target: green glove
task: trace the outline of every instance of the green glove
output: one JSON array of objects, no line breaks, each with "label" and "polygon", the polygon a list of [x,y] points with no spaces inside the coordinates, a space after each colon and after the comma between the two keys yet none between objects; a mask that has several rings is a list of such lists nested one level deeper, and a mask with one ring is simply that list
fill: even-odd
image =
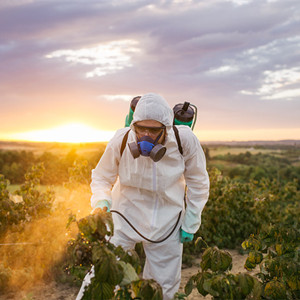
[{"label": "green glove", "polygon": [[103,210],[103,211],[110,212],[109,203],[107,200],[102,200],[100,201],[99,201],[93,211],[94,212],[95,210],[99,208]]},{"label": "green glove", "polygon": [[194,234],[188,233],[181,229],[180,228],[181,243],[190,242],[193,240],[194,236]]}]

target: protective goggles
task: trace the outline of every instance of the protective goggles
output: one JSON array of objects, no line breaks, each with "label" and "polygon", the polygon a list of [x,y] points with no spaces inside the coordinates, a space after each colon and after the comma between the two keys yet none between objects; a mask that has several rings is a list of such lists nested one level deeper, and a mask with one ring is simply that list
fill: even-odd
[{"label": "protective goggles", "polygon": [[154,136],[158,135],[160,132],[166,128],[166,126],[156,127],[143,126],[135,124],[134,123],[135,132],[138,134],[143,134],[147,133]]}]

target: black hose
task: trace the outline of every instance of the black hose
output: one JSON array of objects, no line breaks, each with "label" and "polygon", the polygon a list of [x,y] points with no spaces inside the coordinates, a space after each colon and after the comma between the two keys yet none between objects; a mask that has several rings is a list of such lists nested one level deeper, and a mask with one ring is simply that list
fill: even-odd
[{"label": "black hose", "polygon": [[195,105],[191,104],[190,104],[194,109],[194,116],[193,123],[191,127],[192,131],[194,128],[196,123],[197,117],[197,107]]},{"label": "black hose", "polygon": [[175,225],[170,233],[164,238],[162,240],[154,241],[150,239],[149,239],[140,233],[131,223],[123,214],[115,210],[110,210],[110,212],[119,214],[132,228],[135,232],[147,241],[151,242],[152,243],[160,243],[164,241],[170,237],[175,230],[179,222],[181,215],[182,211],[179,212],[178,218]]}]

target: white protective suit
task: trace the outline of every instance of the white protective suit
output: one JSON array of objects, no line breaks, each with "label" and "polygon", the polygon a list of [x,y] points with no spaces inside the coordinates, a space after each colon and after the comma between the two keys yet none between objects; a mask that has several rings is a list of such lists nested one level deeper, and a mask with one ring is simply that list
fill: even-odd
[{"label": "white protective suit", "polygon": [[[120,150],[123,138],[129,128],[123,128],[117,131],[115,135],[108,144],[105,151],[96,167],[92,172],[92,181],[91,185],[92,193],[91,204],[93,209],[103,200],[107,200],[113,209],[123,214],[141,234],[152,240],[161,240],[171,232],[182,210],[182,217],[176,229],[168,239],[161,243],[153,243],[146,241],[131,228],[122,217],[113,212],[114,230],[114,235],[111,241],[127,250],[134,248],[135,243],[142,241],[146,255],[146,261],[143,276],[146,279],[154,278],[163,287],[164,300],[172,299],[179,287],[181,277],[182,245],[180,241],[179,227],[189,233],[194,233],[198,230],[201,223],[201,213],[208,199],[209,189],[209,179],[206,169],[205,156],[198,140],[188,126],[177,126],[183,150],[183,155],[180,154],[173,128],[173,112],[164,98],[156,94],[151,93],[143,96],[137,104],[131,125],[127,143],[137,140],[133,124],[138,121],[149,120],[155,120],[166,126],[166,137],[163,145],[167,150],[162,159],[154,163],[150,157],[139,156],[136,160],[133,157],[127,145],[121,157]],[[187,190],[186,209],[184,204],[185,184],[188,188]]]}]

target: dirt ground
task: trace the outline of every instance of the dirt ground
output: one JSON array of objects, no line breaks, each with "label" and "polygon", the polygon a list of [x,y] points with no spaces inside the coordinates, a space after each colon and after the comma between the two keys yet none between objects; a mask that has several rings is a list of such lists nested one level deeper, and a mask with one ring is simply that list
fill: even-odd
[{"label": "dirt ground", "polygon": [[[28,291],[22,291],[15,293],[11,293],[4,295],[0,295],[0,300],[75,300],[76,296],[78,292],[79,288],[74,287],[70,287],[66,285],[59,284],[55,282],[46,285],[44,284],[37,284],[35,287]],[[231,271],[233,273],[244,273],[248,272],[243,267],[247,256],[240,255],[236,250],[230,250],[233,260],[233,267]],[[180,288],[181,293],[186,283],[190,277],[198,272],[200,259],[197,259],[194,266],[189,268],[184,268],[182,271],[182,280]],[[195,289],[187,299],[190,300],[199,300],[203,299],[207,300],[212,298],[208,295],[205,297],[201,296],[196,289]]]}]

